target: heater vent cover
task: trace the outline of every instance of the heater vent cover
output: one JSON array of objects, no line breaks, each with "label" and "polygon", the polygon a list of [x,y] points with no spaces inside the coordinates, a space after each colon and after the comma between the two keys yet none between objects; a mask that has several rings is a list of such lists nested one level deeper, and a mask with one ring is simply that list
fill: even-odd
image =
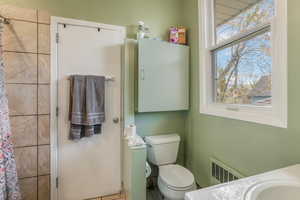
[{"label": "heater vent cover", "polygon": [[211,165],[211,184],[213,185],[222,183],[226,183],[232,181],[245,177],[242,175],[237,171],[221,162],[213,158],[210,159]]}]

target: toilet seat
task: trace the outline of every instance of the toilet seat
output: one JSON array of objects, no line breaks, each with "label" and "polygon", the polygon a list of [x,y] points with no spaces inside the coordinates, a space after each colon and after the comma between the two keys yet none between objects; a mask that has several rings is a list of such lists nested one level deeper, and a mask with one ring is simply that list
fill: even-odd
[{"label": "toilet seat", "polygon": [[171,186],[169,185],[162,180],[161,177],[158,177],[158,183],[159,181],[161,185],[162,184],[167,188],[170,190],[179,192],[183,192],[191,190],[191,187],[192,189],[195,185],[194,183],[191,185],[187,187],[180,187],[182,188]]},{"label": "toilet seat", "polygon": [[169,186],[164,182],[162,180],[160,176],[158,178],[158,187],[165,200],[184,200],[185,193],[196,190],[197,188],[195,183],[190,186],[191,187],[181,188],[171,188],[171,186]]},{"label": "toilet seat", "polygon": [[171,164],[173,165],[168,165],[160,166],[159,169],[159,177],[164,184],[169,188],[172,190],[179,191],[183,191],[188,190],[192,187],[194,186],[194,177],[192,173],[187,169],[179,165],[175,165]]}]

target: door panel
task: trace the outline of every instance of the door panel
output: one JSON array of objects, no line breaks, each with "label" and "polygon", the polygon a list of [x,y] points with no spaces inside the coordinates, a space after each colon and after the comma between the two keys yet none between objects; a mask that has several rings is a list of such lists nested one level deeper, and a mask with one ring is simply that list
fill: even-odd
[{"label": "door panel", "polygon": [[[72,25],[64,26],[60,24],[58,28],[59,42],[57,45],[58,59],[58,105],[60,112],[58,119],[58,167],[59,185],[58,192],[59,200],[79,200],[116,193],[121,190],[121,166],[120,147],[121,127],[121,123],[113,123],[113,117],[121,118],[121,89],[120,85],[121,75],[121,46],[123,42],[123,35],[120,31],[101,29],[99,32],[96,27],[88,27]],[[69,106],[69,82],[68,77],[73,74],[114,76],[114,81],[107,81],[105,88],[106,95],[105,104],[105,108],[106,120],[102,127],[102,134],[88,138],[84,138],[78,141],[72,141],[68,139],[70,123],[68,118]]]}]

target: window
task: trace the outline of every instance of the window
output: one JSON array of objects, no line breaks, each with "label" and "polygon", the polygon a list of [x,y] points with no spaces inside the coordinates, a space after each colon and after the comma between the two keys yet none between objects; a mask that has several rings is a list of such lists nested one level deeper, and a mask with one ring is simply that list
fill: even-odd
[{"label": "window", "polygon": [[229,0],[202,0],[202,33],[201,52],[202,62],[200,68],[201,81],[200,84],[200,113],[214,115],[282,127],[287,127],[287,23],[286,8],[287,0],[253,0],[249,1]]}]

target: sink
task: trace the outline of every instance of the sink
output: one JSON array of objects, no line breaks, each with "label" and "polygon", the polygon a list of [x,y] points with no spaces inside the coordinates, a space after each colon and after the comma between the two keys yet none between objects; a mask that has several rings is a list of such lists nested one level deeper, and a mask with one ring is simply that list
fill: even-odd
[{"label": "sink", "polygon": [[253,176],[222,184],[213,186],[190,192],[185,194],[185,200],[300,200],[300,164],[276,170]]},{"label": "sink", "polygon": [[256,198],[256,200],[294,200],[299,199],[300,195],[300,187],[298,186],[275,186],[277,187],[272,187],[260,192]]},{"label": "sink", "polygon": [[245,199],[246,200],[299,200],[300,196],[300,183],[295,181],[285,181],[279,180],[277,181],[270,181],[257,184],[249,188],[250,189],[246,192]]}]

